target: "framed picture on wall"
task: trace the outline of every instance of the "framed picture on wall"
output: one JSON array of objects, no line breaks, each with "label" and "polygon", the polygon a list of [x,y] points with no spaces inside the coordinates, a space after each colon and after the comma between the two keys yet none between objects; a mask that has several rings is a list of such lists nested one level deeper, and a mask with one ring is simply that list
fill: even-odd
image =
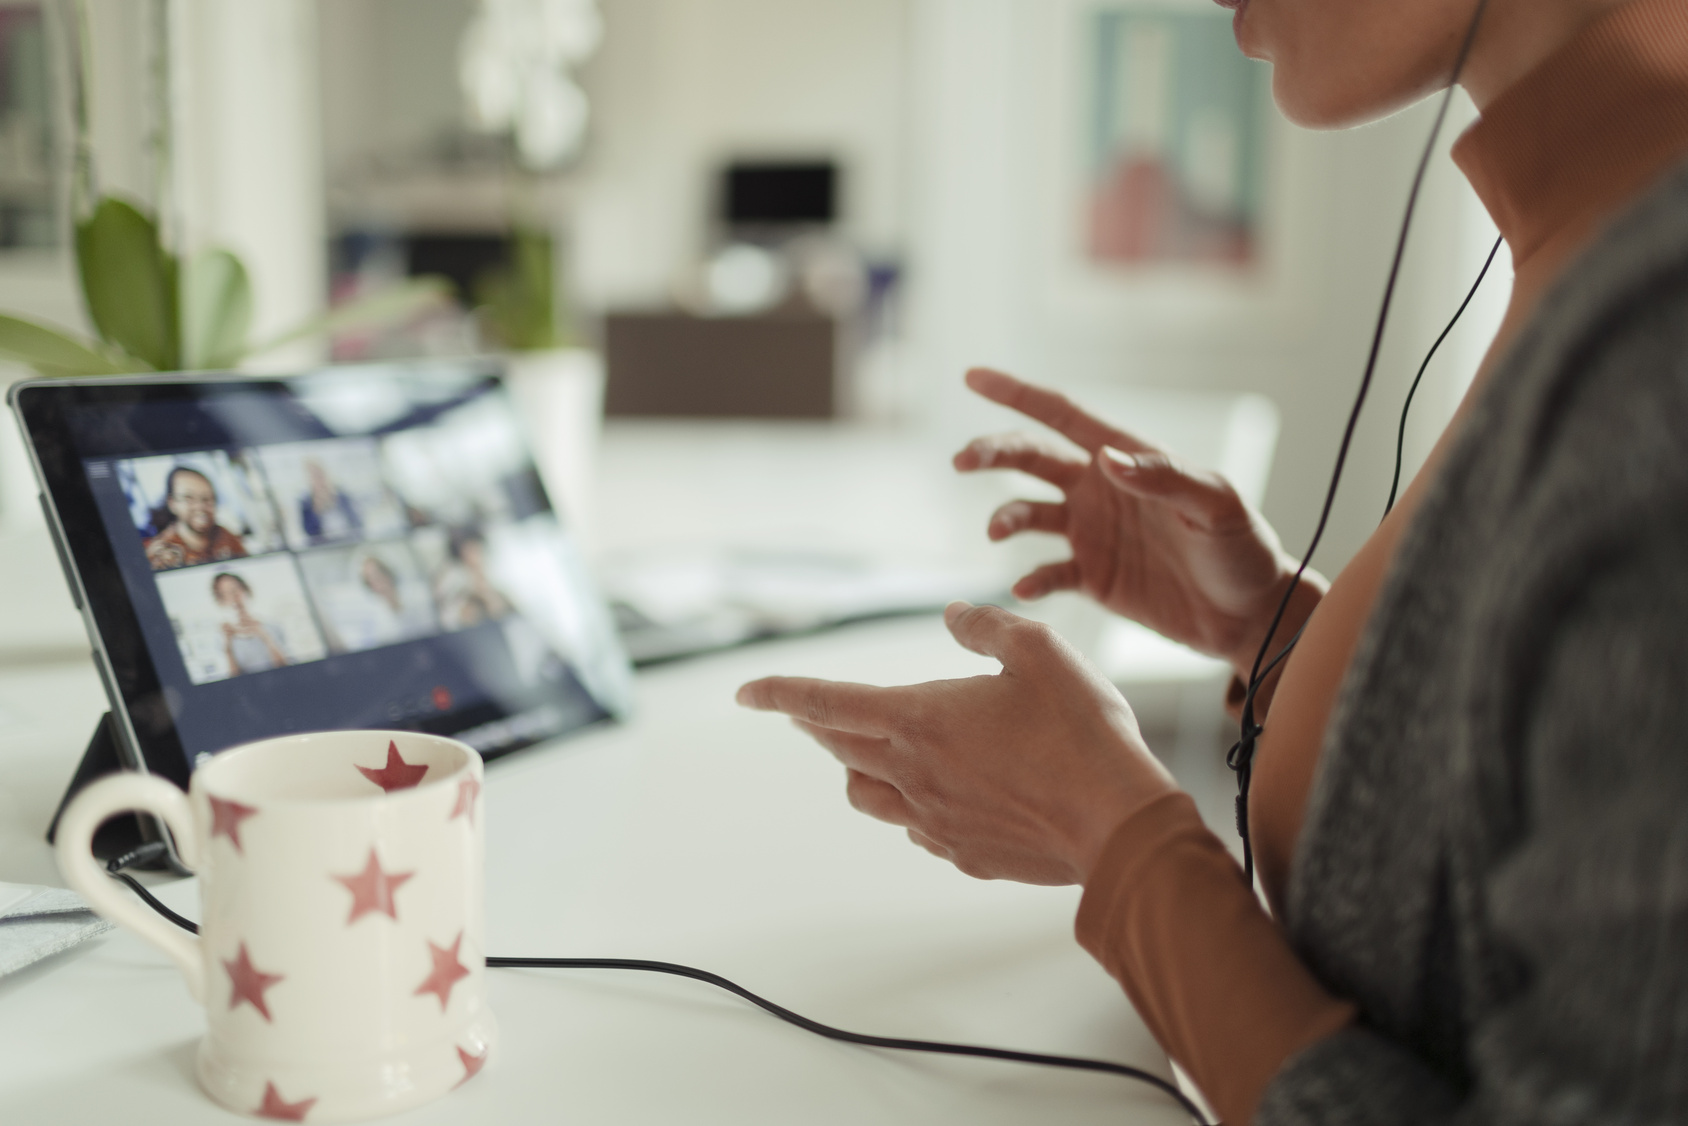
[{"label": "framed picture on wall", "polygon": [[1042,219],[1041,256],[1053,313],[1060,319],[1108,319],[1111,324],[1183,330],[1204,323],[1260,327],[1261,322],[1292,323],[1304,269],[1288,252],[1296,226],[1306,221],[1308,153],[1272,103],[1269,67],[1242,56],[1232,34],[1231,13],[1206,0],[1059,0],[1048,5],[1041,95],[1051,101],[1044,119],[1063,123],[1045,136],[1038,207]]},{"label": "framed picture on wall", "polygon": [[1084,255],[1098,269],[1152,269],[1158,266],[1198,266],[1230,272],[1249,271],[1258,265],[1261,212],[1266,193],[1267,103],[1270,95],[1262,68],[1239,55],[1226,20],[1215,20],[1208,12],[1110,3],[1088,12],[1083,43],[1087,58],[1082,80],[1085,102],[1081,124],[1085,134]]}]

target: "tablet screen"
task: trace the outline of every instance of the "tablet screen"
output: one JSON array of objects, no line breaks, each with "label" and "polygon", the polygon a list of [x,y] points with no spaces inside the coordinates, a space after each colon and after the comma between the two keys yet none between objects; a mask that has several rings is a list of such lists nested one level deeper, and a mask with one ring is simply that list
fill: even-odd
[{"label": "tablet screen", "polygon": [[350,368],[276,381],[229,380],[179,384],[145,395],[83,396],[61,414],[183,755],[191,765],[236,743],[289,732],[346,728],[410,728],[453,734],[490,756],[588,724],[622,710],[630,686],[626,661],[564,517],[550,505],[505,387],[482,369]]}]

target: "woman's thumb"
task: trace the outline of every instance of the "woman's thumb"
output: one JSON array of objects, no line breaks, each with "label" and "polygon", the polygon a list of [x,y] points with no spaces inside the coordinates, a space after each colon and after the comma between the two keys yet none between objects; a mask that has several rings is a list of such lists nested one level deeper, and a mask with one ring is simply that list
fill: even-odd
[{"label": "woman's thumb", "polygon": [[1164,454],[1148,452],[1134,454],[1111,447],[1103,447],[1097,455],[1104,475],[1111,483],[1134,494],[1162,496],[1177,492],[1185,482],[1184,475]]},{"label": "woman's thumb", "polygon": [[1222,481],[1213,481],[1187,471],[1168,455],[1157,452],[1128,453],[1111,447],[1105,447],[1097,454],[1103,477],[1116,487],[1137,497],[1164,501],[1187,516],[1199,520],[1210,520],[1222,515],[1221,509],[1228,503],[1230,491]]}]

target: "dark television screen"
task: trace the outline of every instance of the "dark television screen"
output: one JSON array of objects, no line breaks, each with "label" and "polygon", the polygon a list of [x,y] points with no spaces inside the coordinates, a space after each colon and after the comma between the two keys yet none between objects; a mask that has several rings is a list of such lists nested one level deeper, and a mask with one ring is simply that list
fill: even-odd
[{"label": "dark television screen", "polygon": [[800,163],[734,163],[727,168],[725,176],[725,220],[732,224],[804,223],[831,223],[837,218],[837,167],[829,162]]}]

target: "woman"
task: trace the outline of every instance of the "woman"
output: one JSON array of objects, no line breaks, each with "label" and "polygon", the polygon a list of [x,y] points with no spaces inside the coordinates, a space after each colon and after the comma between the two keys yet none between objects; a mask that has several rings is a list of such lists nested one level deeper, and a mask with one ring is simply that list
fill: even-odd
[{"label": "woman", "polygon": [[356,506],[349,495],[335,483],[320,460],[308,457],[303,464],[308,487],[299,501],[300,527],[311,546],[357,538],[362,532],[362,522]]},{"label": "woman", "polygon": [[362,556],[355,569],[366,597],[363,601],[361,619],[365,636],[357,648],[372,648],[428,635],[437,629],[431,606],[427,604],[427,598],[407,582],[402,584],[394,570],[382,556],[371,551]]},{"label": "woman", "polygon": [[[1688,456],[1688,0],[1489,0],[1461,80],[1482,113],[1454,153],[1511,245],[1517,278],[1503,329],[1454,420],[1396,509],[1334,582],[1304,582],[1276,636],[1305,635],[1275,682],[1268,681],[1248,821],[1271,916],[1148,750],[1119,695],[1046,629],[991,607],[951,606],[946,619],[961,644],[1002,660],[1001,675],[889,690],[777,678],[745,686],[741,702],[787,713],[847,765],[849,800],[974,876],[1085,885],[1076,930],[1229,1124],[1681,1122],[1688,1112]],[[993,539],[1030,529],[1066,535],[1074,556],[1022,579],[1020,598],[1073,588],[1248,672],[1295,564],[1223,480],[1194,472],[1043,391],[991,372],[972,372],[972,388],[1057,429],[1088,452],[1081,462],[1027,437],[979,439],[956,457],[958,469],[1018,468],[1061,486],[1064,504],[1010,503],[991,519]],[[1275,97],[1292,119],[1322,127],[1367,121],[1446,85],[1478,0],[1240,0],[1235,27],[1245,53],[1273,62]]]},{"label": "woman", "polygon": [[152,525],[158,530],[142,543],[152,571],[163,571],[247,557],[248,553],[240,538],[221,526],[217,520],[218,499],[215,487],[205,474],[188,466],[178,465],[170,470],[165,479],[164,502],[152,512]]},{"label": "woman", "polygon": [[280,627],[262,622],[251,613],[249,606],[253,591],[245,580],[232,572],[221,572],[213,577],[211,588],[214,601],[230,613],[231,620],[221,624],[230,676],[266,671],[291,664],[285,652],[285,638]]}]

